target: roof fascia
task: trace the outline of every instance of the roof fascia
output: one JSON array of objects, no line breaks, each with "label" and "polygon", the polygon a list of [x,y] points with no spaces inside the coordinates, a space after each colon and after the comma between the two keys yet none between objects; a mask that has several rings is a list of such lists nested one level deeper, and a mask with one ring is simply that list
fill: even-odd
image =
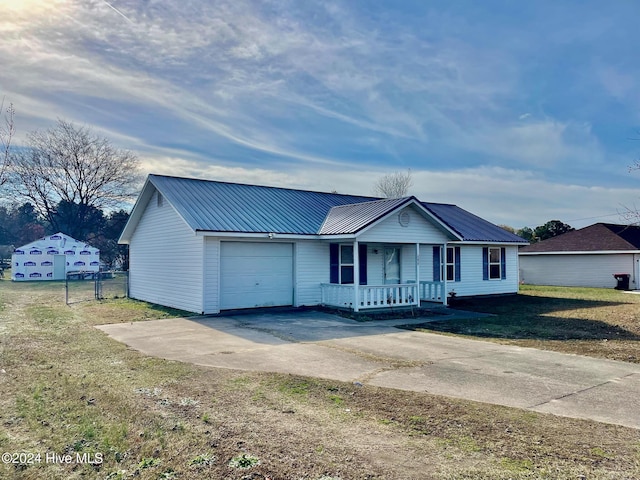
[{"label": "roof fascia", "polygon": [[153,181],[153,175],[149,175],[138,198],[129,218],[118,241],[119,244],[129,244],[135,230],[155,191],[156,191],[163,195],[164,199],[189,230],[194,231],[193,227],[189,224],[182,214],[181,215],[167,197],[157,186]]},{"label": "roof fascia", "polygon": [[319,235],[315,238],[317,238],[320,240],[355,240],[356,238],[356,234],[337,234],[333,235],[331,234],[328,234],[324,235]]},{"label": "roof fascia", "polygon": [[412,205],[416,206],[419,212],[428,220],[434,223],[442,229],[447,232],[456,239],[461,241],[464,239],[446,224],[436,217],[430,212],[413,196],[408,198],[408,201],[401,203],[358,231],[355,235],[358,236],[369,230],[399,211],[400,210]]},{"label": "roof fascia", "polygon": [[520,256],[551,255],[592,255],[615,254],[640,254],[640,250],[600,250],[596,251],[564,251],[542,252],[519,252]]},{"label": "roof fascia", "polygon": [[318,239],[320,236],[313,234],[294,234],[271,232],[272,233],[258,232],[228,232],[214,231],[196,230],[196,236],[207,237],[237,238],[268,239],[303,239],[307,240],[312,239]]},{"label": "roof fascia", "polygon": [[196,236],[209,237],[232,238],[241,238],[262,239],[266,238],[271,239],[311,240],[353,240],[357,237],[353,234],[326,235],[308,234],[297,234],[279,233],[275,232],[271,233],[259,232],[230,232],[210,231],[196,230]]},{"label": "roof fascia", "polygon": [[145,209],[153,195],[153,191],[157,188],[150,182],[150,176],[148,176],[130,214],[129,218],[118,240],[118,244],[129,244],[132,236],[140,220]]},{"label": "roof fascia", "polygon": [[515,246],[526,246],[531,244],[527,242],[517,242],[497,241],[493,241],[487,240],[483,241],[481,240],[467,241],[461,240],[463,241],[455,241],[449,242],[450,244],[463,245],[492,245]]}]

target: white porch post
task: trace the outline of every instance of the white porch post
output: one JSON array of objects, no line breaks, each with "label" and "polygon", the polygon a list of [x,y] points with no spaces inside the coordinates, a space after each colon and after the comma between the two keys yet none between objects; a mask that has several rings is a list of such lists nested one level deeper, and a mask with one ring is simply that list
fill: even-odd
[{"label": "white porch post", "polygon": [[359,274],[359,253],[358,242],[355,238],[353,245],[353,251],[354,273],[354,301],[353,306],[354,312],[359,312],[359,285],[360,281]]},{"label": "white porch post", "polygon": [[417,303],[419,307],[421,305],[420,278],[420,269],[419,265],[420,257],[420,247],[419,243],[416,243],[415,248],[415,273],[416,281],[415,279],[416,287]]},{"label": "white porch post", "polygon": [[441,272],[443,284],[443,305],[446,306],[448,305],[447,286],[447,267],[446,263],[447,257],[447,243],[444,243],[443,247],[441,251]]}]

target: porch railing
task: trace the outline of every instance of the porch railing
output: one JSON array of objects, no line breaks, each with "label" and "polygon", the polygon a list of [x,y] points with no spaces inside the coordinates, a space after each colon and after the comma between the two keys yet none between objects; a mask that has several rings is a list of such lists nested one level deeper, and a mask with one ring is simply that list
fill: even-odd
[{"label": "porch railing", "polygon": [[[358,288],[358,298],[357,302],[358,310],[378,308],[391,308],[403,306],[419,306],[418,287],[415,283],[413,284],[375,285],[360,285]],[[325,305],[354,309],[354,285],[328,284],[321,284],[322,302]]]},{"label": "porch railing", "polygon": [[442,302],[444,298],[444,282],[428,281],[420,281],[420,299],[423,301],[427,301]]}]

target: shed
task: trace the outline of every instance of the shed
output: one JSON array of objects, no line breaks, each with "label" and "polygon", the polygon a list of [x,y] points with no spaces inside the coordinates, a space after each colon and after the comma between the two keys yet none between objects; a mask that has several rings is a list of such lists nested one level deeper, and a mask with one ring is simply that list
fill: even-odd
[{"label": "shed", "polygon": [[576,230],[521,248],[519,252],[521,282],[526,284],[541,285],[613,288],[618,284],[614,275],[629,275],[631,289],[639,289],[640,267],[640,226],[605,223],[597,223],[592,225]]},{"label": "shed", "polygon": [[99,250],[84,242],[79,241],[63,233],[56,233],[15,249],[12,255],[12,280],[17,281],[44,280],[64,280],[68,272],[80,271],[85,272],[98,272],[100,263]]}]

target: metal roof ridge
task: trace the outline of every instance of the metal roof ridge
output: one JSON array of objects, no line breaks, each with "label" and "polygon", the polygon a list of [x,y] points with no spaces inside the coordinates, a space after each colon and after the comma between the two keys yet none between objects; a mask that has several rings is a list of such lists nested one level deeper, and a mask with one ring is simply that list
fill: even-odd
[{"label": "metal roof ridge", "polygon": [[[359,206],[364,206],[376,203],[393,202],[401,200],[400,204],[410,200],[410,199],[414,199],[420,203],[414,196],[410,196],[406,197],[386,198],[381,198],[368,201],[347,204],[331,206],[330,210],[341,208]],[[350,196],[349,194],[345,196]]]},{"label": "metal roof ridge", "polygon": [[300,192],[321,194],[324,195],[333,195],[345,197],[353,197],[371,199],[366,202],[372,201],[385,200],[378,197],[374,197],[355,194],[349,194],[334,192],[327,192],[315,190],[310,190],[298,188],[272,186],[268,185],[261,185],[249,183],[243,183],[217,180],[198,178],[177,176],[149,173],[148,177],[158,177],[170,179],[182,180],[198,182],[223,184],[228,185],[243,186],[261,188],[278,190]]}]

